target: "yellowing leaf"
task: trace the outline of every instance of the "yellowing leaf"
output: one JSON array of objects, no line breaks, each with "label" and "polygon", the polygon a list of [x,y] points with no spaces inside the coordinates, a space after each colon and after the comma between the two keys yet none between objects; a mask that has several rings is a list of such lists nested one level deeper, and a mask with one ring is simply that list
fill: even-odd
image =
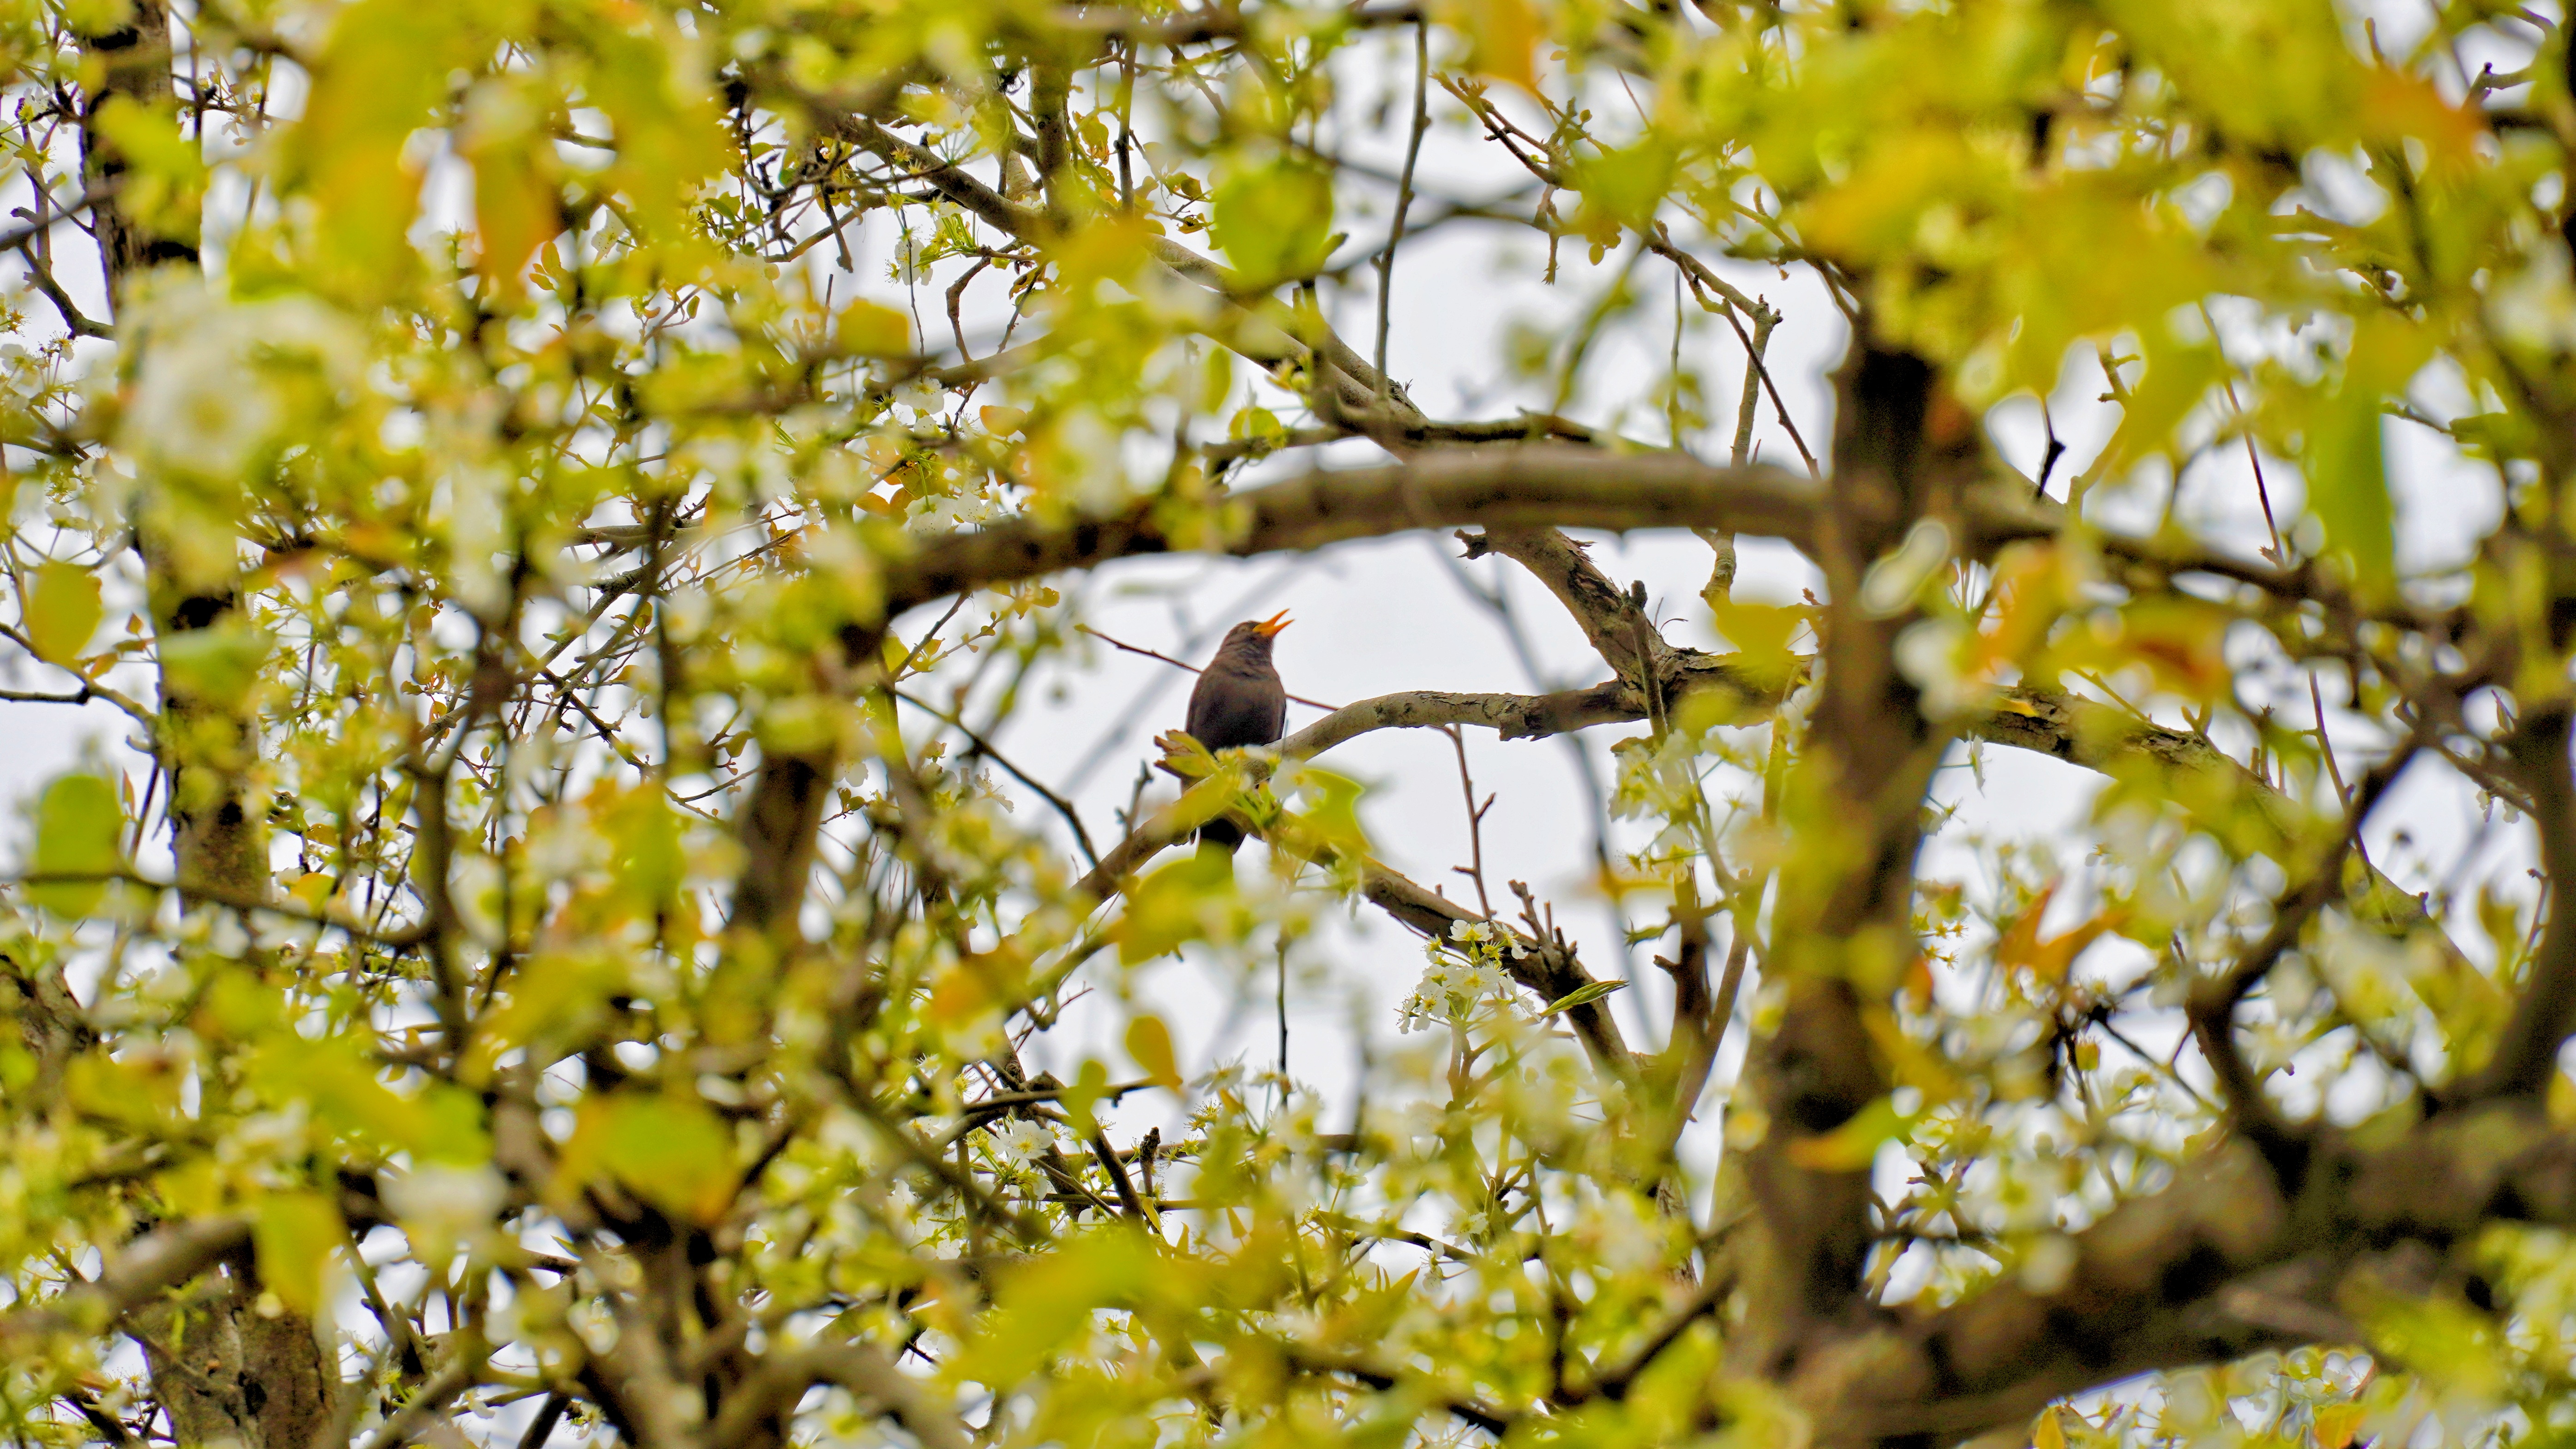
[{"label": "yellowing leaf", "polygon": [[1106,1095],[1110,1084],[1106,1067],[1096,1058],[1086,1058],[1077,1070],[1075,1082],[1060,1093],[1058,1102],[1079,1138],[1089,1139],[1101,1131],[1096,1115],[1096,1106]]},{"label": "yellowing leaf", "polygon": [[2384,399],[2401,393],[2431,355],[2430,331],[2405,320],[2381,317],[2374,312],[2357,321],[2342,384],[2306,427],[2304,464],[2308,487],[2308,506],[2325,528],[2327,551],[2348,567],[2358,590],[2367,598],[2383,598],[2394,585],[2394,516],[2386,467]]},{"label": "yellowing leaf", "polygon": [[1673,177],[1674,159],[1668,146],[1651,139],[1636,146],[1604,152],[1577,164],[1575,179],[1587,205],[1619,225],[1637,229],[1649,224]]},{"label": "yellowing leaf", "polygon": [[2478,140],[2488,132],[2483,119],[2473,110],[2451,105],[2429,79],[2385,67],[2372,69],[2364,85],[2364,99],[2361,113],[2366,134],[2383,143],[2409,137],[2424,142],[2431,158],[2445,168],[2463,167],[2475,159]]},{"label": "yellowing leaf", "polygon": [[198,239],[207,169],[197,142],[182,131],[174,108],[163,106],[146,107],[123,95],[113,95],[100,106],[95,124],[124,163],[118,201],[130,221],[153,233],[192,243]]},{"label": "yellowing leaf", "polygon": [[69,665],[83,655],[102,618],[101,587],[96,575],[89,569],[65,562],[48,562],[38,567],[25,598],[25,630],[38,656],[52,663]]},{"label": "yellowing leaf", "polygon": [[411,134],[428,123],[446,91],[450,69],[469,60],[462,10],[413,0],[361,0],[339,13],[312,67],[311,91],[287,148],[293,178],[317,209],[314,234],[323,241],[333,280],[359,293],[380,293],[411,257],[405,236],[418,210],[419,174],[404,154]]},{"label": "yellowing leaf", "polygon": [[479,240],[476,268],[499,297],[514,300],[524,292],[524,273],[539,251],[565,228],[561,197],[550,171],[540,163],[550,154],[534,137],[523,136],[476,150],[471,156],[475,179],[476,228]]},{"label": "yellowing leaf", "polygon": [[2224,655],[2224,640],[2234,617],[2217,606],[2186,597],[2170,596],[2142,600],[2121,611],[2118,655],[2145,664],[2156,674],[2159,684],[2197,701],[2225,698],[2233,688],[2234,674]]},{"label": "yellowing leaf", "polygon": [[2126,915],[2120,911],[2107,912],[2058,935],[2042,939],[2038,929],[2056,887],[2044,888],[2000,936],[1995,947],[1996,960],[2007,968],[2027,970],[2048,983],[2063,983],[2073,960],[2102,935],[2119,927]]},{"label": "yellowing leaf", "polygon": [[440,1081],[403,1092],[384,1084],[364,1045],[349,1036],[310,1041],[288,1030],[272,1035],[253,1057],[249,1078],[271,1100],[303,1103],[315,1119],[340,1136],[379,1153],[407,1152],[417,1159],[461,1163],[482,1161],[491,1150],[478,1096]]},{"label": "yellowing leaf", "polygon": [[1351,860],[1367,854],[1368,840],[1356,807],[1366,788],[1357,781],[1307,763],[1282,776],[1282,788],[1292,795],[1291,805],[1271,827],[1274,839],[1284,839],[1295,854],[1311,859],[1337,858]]},{"label": "yellowing leaf", "polygon": [[2067,1442],[2057,1409],[2053,1406],[2043,1411],[2034,1422],[2032,1433],[2032,1449],[2067,1449]]},{"label": "yellowing leaf", "polygon": [[1801,665],[1789,646],[1797,631],[1809,621],[1813,611],[1803,606],[1783,606],[1731,601],[1711,605],[1715,627],[1737,650],[1735,664],[1751,683],[1767,688],[1782,688],[1791,682]]},{"label": "yellowing leaf", "polygon": [[1169,1029],[1159,1016],[1148,1013],[1141,1013],[1131,1020],[1125,1035],[1125,1048],[1152,1081],[1176,1091],[1183,1085]]},{"label": "yellowing leaf", "polygon": [[1862,1022],[1896,1084],[1915,1088],[1929,1105],[1959,1100],[1969,1094],[1967,1085],[1937,1051],[1905,1033],[1894,1014],[1880,1007],[1866,1010]]},{"label": "yellowing leaf", "polygon": [[271,639],[244,620],[233,619],[209,628],[173,631],[163,634],[155,644],[167,691],[191,700],[228,707],[240,705],[261,682]]},{"label": "yellowing leaf", "polygon": [[260,1201],[252,1233],[260,1280],[289,1310],[309,1318],[317,1313],[323,1302],[325,1278],[333,1250],[346,1238],[346,1230],[335,1203],[317,1192],[281,1192],[268,1195]]}]

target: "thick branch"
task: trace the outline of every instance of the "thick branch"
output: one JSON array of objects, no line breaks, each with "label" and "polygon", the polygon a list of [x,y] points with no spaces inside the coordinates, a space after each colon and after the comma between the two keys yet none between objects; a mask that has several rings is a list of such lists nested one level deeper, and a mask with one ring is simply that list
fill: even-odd
[{"label": "thick branch", "polygon": [[1714,467],[1680,455],[1616,456],[1573,447],[1542,445],[1435,452],[1385,467],[1317,473],[1233,495],[1214,514],[1181,515],[1166,500],[1146,499],[1111,517],[1051,524],[1023,518],[926,542],[916,554],[886,564],[884,597],[889,616],[959,591],[1096,566],[1120,558],[1200,548],[1240,556],[1285,550],[1309,550],[1340,542],[1436,527],[1532,528],[1559,525],[1617,530],[1703,526],[1803,540],[1822,497],[1812,483],[1763,464],[1742,469]]},{"label": "thick branch", "polygon": [[1614,679],[1582,689],[1537,695],[1411,691],[1362,700],[1329,714],[1282,740],[1278,747],[1284,758],[1299,759],[1315,756],[1366,733],[1388,728],[1437,728],[1463,724],[1495,729],[1503,740],[1541,738],[1578,730],[1595,724],[1629,722],[1643,717],[1633,691]]},{"label": "thick branch", "polygon": [[700,1440],[711,1449],[726,1449],[749,1441],[758,1425],[794,1405],[816,1383],[835,1383],[894,1418],[926,1449],[965,1449],[968,1441],[953,1412],[935,1403],[925,1387],[898,1371],[882,1352],[863,1344],[826,1342],[767,1354],[758,1372],[727,1399],[722,1413],[709,1425]]},{"label": "thick branch", "polygon": [[167,1290],[182,1285],[249,1242],[250,1225],[247,1219],[227,1216],[169,1225],[147,1234],[127,1246],[96,1281],[77,1285],[41,1304],[0,1315],[0,1343],[54,1333],[99,1333],[117,1318]]},{"label": "thick branch", "polygon": [[2302,1293],[2296,1264],[2322,1263],[2338,1270],[2410,1238],[2439,1250],[2470,1240],[2496,1219],[2560,1227],[2576,1222],[2576,1137],[2553,1127],[2543,1109],[2525,1099],[2491,1104],[2434,1117],[2388,1145],[2366,1148],[2338,1131],[2320,1135],[2319,1167],[2292,1199],[2250,1145],[2231,1139],[2183,1170],[2171,1187],[2124,1205],[2073,1239],[2074,1262],[2063,1283],[2043,1293],[2009,1279],[1956,1306],[1910,1315],[1875,1341],[1836,1358],[1844,1371],[1865,1363],[1867,1373],[1835,1379],[1833,1363],[1812,1366],[1794,1392],[1820,1415],[1818,1442],[1876,1441],[1923,1434],[1954,1441],[2023,1421],[2053,1399],[2143,1371],[2225,1360],[2264,1348],[2315,1342],[2338,1325],[2332,1311],[2286,1312],[2333,1299],[2334,1273]]},{"label": "thick branch", "polygon": [[1516,561],[1552,592],[1585,633],[1597,653],[1623,680],[1641,679],[1638,638],[1645,637],[1645,649],[1657,657],[1647,662],[1660,668],[1672,652],[1630,598],[1592,563],[1585,547],[1553,528],[1532,529],[1492,528],[1482,535],[1459,534],[1470,560],[1492,551]]}]

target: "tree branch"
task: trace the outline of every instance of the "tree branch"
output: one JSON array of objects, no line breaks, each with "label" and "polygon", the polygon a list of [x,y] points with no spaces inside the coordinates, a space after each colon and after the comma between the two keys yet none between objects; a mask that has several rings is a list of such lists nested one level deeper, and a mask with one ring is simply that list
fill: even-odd
[{"label": "tree branch", "polygon": [[127,1245],[95,1281],[76,1284],[48,1301],[0,1315],[0,1343],[57,1333],[92,1334],[102,1332],[119,1317],[165,1291],[190,1281],[222,1258],[249,1245],[250,1224],[247,1218],[227,1216],[162,1226]]},{"label": "tree branch", "polygon": [[1812,483],[1765,464],[1741,469],[1714,467],[1677,454],[1618,456],[1559,444],[1439,452],[1385,467],[1316,473],[1232,495],[1208,513],[1176,520],[1168,500],[1149,497],[1109,517],[1051,524],[1024,517],[931,540],[909,557],[888,561],[883,582],[888,617],[961,590],[1025,580],[1124,558],[1193,549],[1247,556],[1439,527],[1533,528],[1565,524],[1614,530],[1706,526],[1802,541],[1810,530],[1822,494]]},{"label": "tree branch", "polygon": [[[1869,1364],[1866,1376],[1833,1378],[1831,1365],[1810,1366],[1791,1391],[1819,1417],[1816,1441],[1847,1443],[1936,1434],[1952,1442],[2023,1422],[2054,1398],[2137,1373],[2234,1358],[2266,1348],[2312,1343],[2337,1320],[2330,1310],[2341,1270],[2410,1238],[2441,1250],[2470,1240],[2496,1219],[2559,1227],[2576,1222],[2576,1137],[2552,1126],[2545,1108],[2519,1097],[2432,1117],[2385,1146],[2368,1147],[2331,1128],[2317,1140],[2320,1168],[2291,1196],[2250,1145],[2230,1138],[2182,1169],[2170,1187],[2122,1205],[2071,1240],[2074,1259],[2063,1283],[2045,1292],[2008,1279],[1948,1308],[1905,1312],[1871,1344],[1851,1344],[1836,1362]],[[2310,1261],[2332,1268],[2311,1284],[2284,1284],[2280,1275]]]},{"label": "tree branch", "polygon": [[2533,954],[2529,975],[2492,1058],[2463,1089],[2467,1099],[2540,1093],[2556,1074],[2559,1049],[2576,1025],[2576,780],[2572,780],[2569,753],[2570,709],[2561,704],[2532,710],[2513,730],[2504,744],[2513,772],[2529,796],[2545,879],[2550,883],[2549,916]]}]

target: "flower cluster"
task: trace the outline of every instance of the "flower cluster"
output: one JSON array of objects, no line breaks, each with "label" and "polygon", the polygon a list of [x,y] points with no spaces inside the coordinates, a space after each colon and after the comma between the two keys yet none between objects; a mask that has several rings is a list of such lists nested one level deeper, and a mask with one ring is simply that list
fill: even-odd
[{"label": "flower cluster", "polygon": [[1435,938],[1425,945],[1430,964],[1412,995],[1398,1006],[1401,1033],[1427,1029],[1439,1023],[1467,1024],[1490,1012],[1509,1013],[1512,1005],[1512,989],[1501,965],[1506,950],[1515,959],[1526,957],[1528,949],[1508,932],[1486,921],[1454,921],[1448,939]]}]

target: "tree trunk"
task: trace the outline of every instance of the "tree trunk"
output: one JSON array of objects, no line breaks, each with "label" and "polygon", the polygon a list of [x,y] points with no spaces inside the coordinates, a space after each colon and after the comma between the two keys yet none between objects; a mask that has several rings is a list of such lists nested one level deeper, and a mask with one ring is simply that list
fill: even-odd
[{"label": "tree trunk", "polygon": [[[188,1291],[133,1316],[159,1398],[180,1446],[238,1444],[247,1449],[307,1449],[328,1424],[337,1377],[326,1363],[310,1319],[264,1300],[254,1262],[246,1257],[223,1265]],[[264,809],[257,797],[258,732],[241,699],[200,697],[165,666],[155,751],[167,781],[176,874],[182,886],[240,901],[268,894]],[[84,38],[101,65],[102,82],[83,105],[83,165],[111,306],[120,308],[136,278],[152,268],[197,266],[194,240],[154,232],[131,217],[113,194],[128,166],[99,124],[102,111],[118,98],[158,112],[175,104],[167,0],[132,0],[126,25]],[[186,634],[223,627],[237,611],[231,581],[195,577],[174,566],[165,521],[156,519],[147,493],[138,535],[161,655]]]}]

